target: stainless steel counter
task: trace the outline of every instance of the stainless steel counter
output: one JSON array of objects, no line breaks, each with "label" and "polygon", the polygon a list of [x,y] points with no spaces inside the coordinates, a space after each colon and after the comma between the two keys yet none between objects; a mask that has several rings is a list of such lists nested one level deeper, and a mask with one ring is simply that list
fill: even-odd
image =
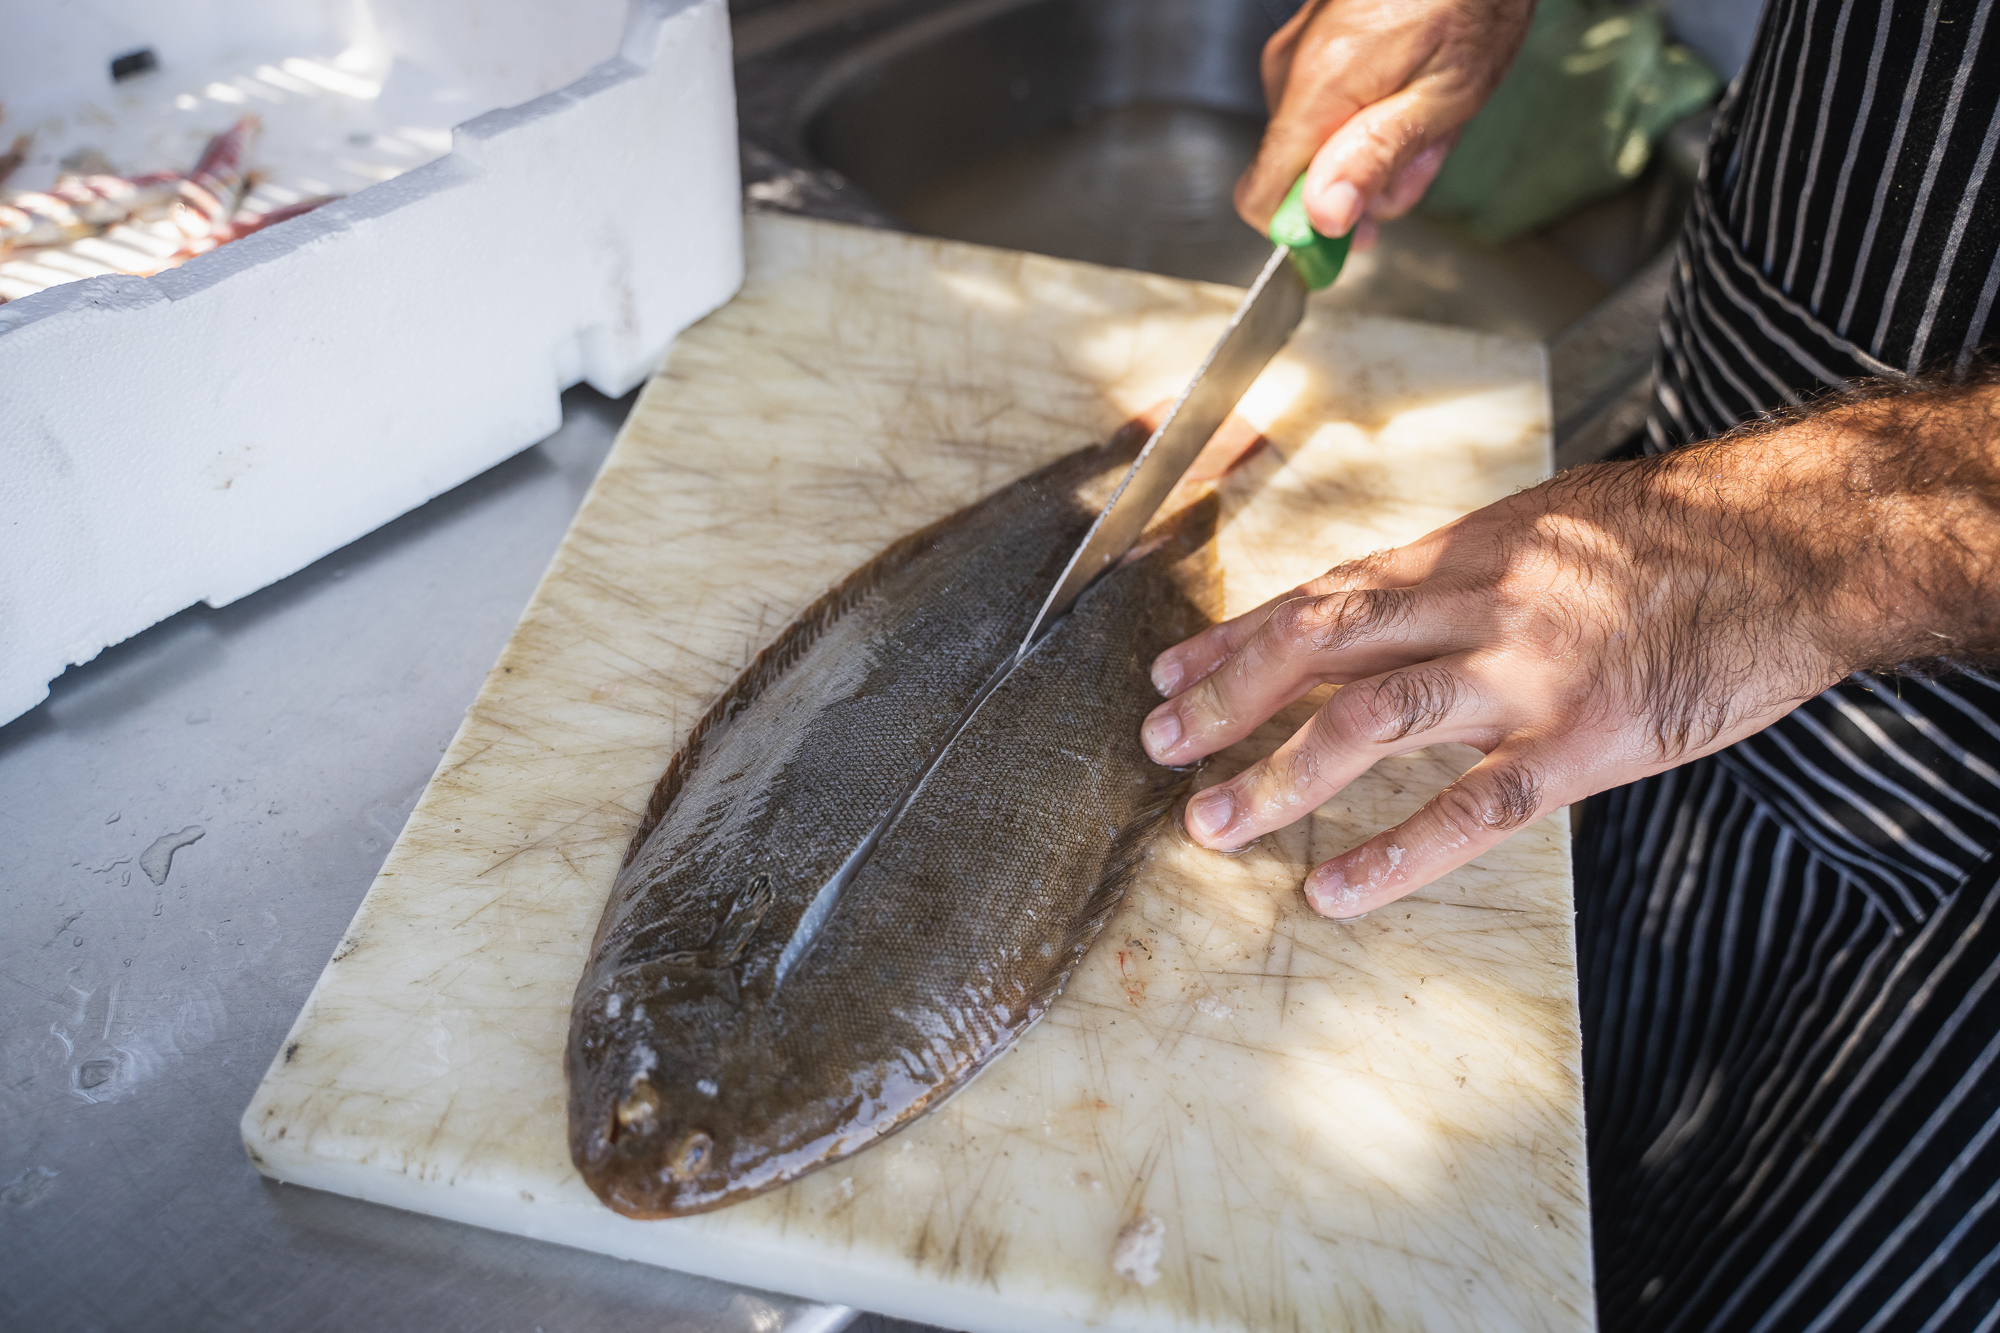
[{"label": "stainless steel counter", "polygon": [[280,583],[219,611],[196,606],[63,675],[44,704],[0,731],[0,1304],[0,1328],[28,1330],[631,1330],[832,1330],[853,1314],[264,1181],[244,1159],[236,1121],[523,607],[630,406],[579,389],[566,396],[563,428],[548,440]]}]

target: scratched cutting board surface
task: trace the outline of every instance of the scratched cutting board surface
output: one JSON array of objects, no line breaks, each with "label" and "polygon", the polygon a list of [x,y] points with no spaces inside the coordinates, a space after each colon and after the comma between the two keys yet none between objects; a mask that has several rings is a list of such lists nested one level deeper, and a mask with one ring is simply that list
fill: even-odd
[{"label": "scratched cutting board surface", "polygon": [[[753,654],[826,587],[893,539],[1116,427],[1177,390],[1235,305],[1231,289],[796,219],[750,218],[748,280],[739,298],[684,335],[636,408],[531,604],[243,1118],[243,1137],[258,1167],[276,1178],[662,1265],[967,1329],[1579,1330],[1592,1324],[1567,826],[1558,815],[1405,902],[1350,925],[1317,919],[1299,893],[1308,866],[1408,813],[1471,762],[1471,751],[1438,749],[1383,763],[1306,821],[1230,857],[1161,834],[1128,898],[1047,1018],[963,1094],[901,1135],[768,1195],[692,1220],[633,1222],[600,1205],[568,1164],[562,1059],[572,991],[621,856],[668,755]],[[1241,407],[1271,445],[1226,481],[1220,548],[1229,611],[1244,610],[1338,560],[1407,540],[1544,475],[1548,455],[1545,374],[1540,348],[1467,332],[1316,312]],[[1143,1285],[1112,1270],[1115,1237],[1139,1216],[1165,1223],[1156,1281]],[[1211,782],[1268,749],[1305,715],[1297,707],[1205,772]]]}]

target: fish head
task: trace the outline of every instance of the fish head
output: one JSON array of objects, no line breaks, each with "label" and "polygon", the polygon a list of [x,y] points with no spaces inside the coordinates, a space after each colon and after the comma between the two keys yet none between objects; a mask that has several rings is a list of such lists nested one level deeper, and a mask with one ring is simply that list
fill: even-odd
[{"label": "fish head", "polygon": [[723,1165],[728,1160],[727,1119],[718,1103],[719,1083],[692,1053],[663,1048],[642,1010],[620,1014],[614,1004],[611,1014],[598,1005],[600,1020],[581,1045],[594,1048],[595,1058],[587,1069],[572,1066],[570,1130],[573,1162],[596,1194],[617,1211],[637,1218],[660,1218],[702,1211],[722,1203],[732,1187]]}]

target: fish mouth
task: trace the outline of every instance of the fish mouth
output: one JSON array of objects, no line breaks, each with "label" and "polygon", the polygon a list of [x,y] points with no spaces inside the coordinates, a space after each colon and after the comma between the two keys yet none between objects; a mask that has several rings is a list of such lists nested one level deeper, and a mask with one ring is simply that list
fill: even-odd
[{"label": "fish mouth", "polygon": [[676,1184],[660,1184],[646,1177],[618,1178],[589,1181],[601,1201],[623,1216],[642,1221],[666,1220],[709,1212],[739,1201],[758,1191],[715,1184],[707,1188],[690,1189]]}]

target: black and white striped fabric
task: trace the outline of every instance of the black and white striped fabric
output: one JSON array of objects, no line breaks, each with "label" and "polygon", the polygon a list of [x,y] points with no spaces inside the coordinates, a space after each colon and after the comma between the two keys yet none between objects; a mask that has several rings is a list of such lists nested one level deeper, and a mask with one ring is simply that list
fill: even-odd
[{"label": "black and white striped fabric", "polygon": [[[2000,1327],[2000,736],[2000,683],[1973,672],[1854,678],[1721,754],[1591,800],[1578,839],[1579,926],[1595,1242],[1602,1326],[1623,1330],[1985,1330]],[[1654,452],[1693,442],[1861,377],[1959,369],[1994,338],[2000,271],[2000,31],[1991,0],[1770,0],[1748,65],[1723,106],[1669,296],[1648,445]]]}]

